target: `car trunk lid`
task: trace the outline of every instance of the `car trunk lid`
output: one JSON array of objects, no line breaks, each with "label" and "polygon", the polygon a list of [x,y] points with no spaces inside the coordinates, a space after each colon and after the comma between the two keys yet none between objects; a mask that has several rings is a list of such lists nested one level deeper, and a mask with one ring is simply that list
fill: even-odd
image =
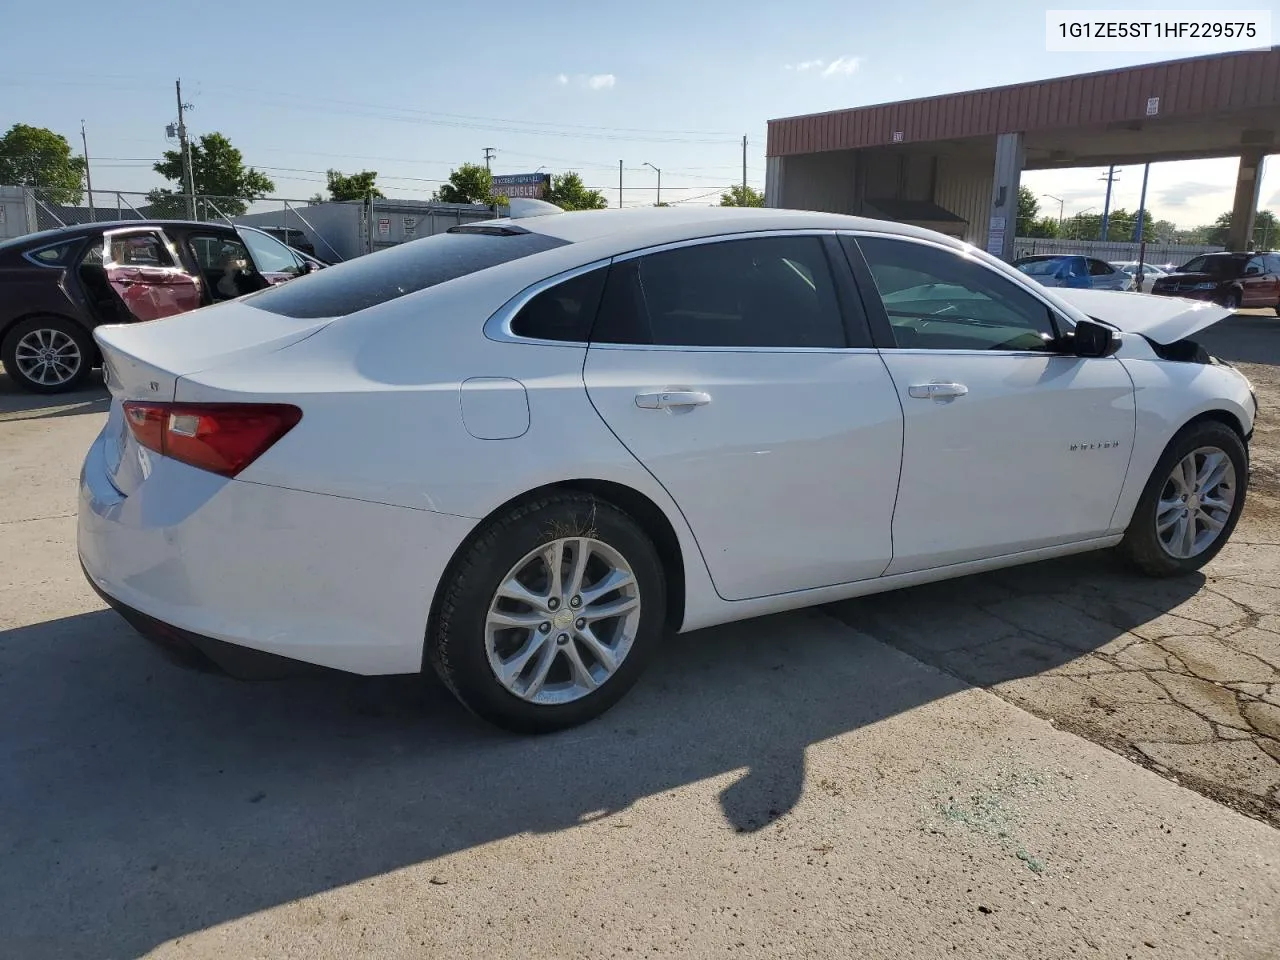
[{"label": "car trunk lid", "polygon": [[103,357],[104,380],[113,398],[105,434],[107,470],[118,491],[129,496],[150,473],[155,454],[139,445],[127,421],[122,404],[129,400],[175,401],[178,380],[185,376],[280,350],[297,343],[331,323],[333,319],[298,319],[258,310],[242,302],[232,302],[158,321],[97,327],[93,333]]}]

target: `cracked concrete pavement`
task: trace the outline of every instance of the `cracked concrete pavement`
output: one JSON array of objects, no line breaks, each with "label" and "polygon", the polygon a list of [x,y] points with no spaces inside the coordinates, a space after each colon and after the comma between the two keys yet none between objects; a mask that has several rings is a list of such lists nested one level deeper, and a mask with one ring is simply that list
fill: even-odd
[{"label": "cracked concrete pavement", "polygon": [[444,691],[411,678],[328,677],[254,685],[179,668],[160,657],[86,588],[74,559],[74,484],[82,451],[100,427],[105,406],[100,390],[51,401],[14,394],[0,374],[0,954],[25,960],[134,957],[554,957],[701,956],[865,958],[1214,957],[1271,960],[1280,952],[1280,837],[1276,817],[1280,618],[1280,435],[1267,411],[1280,408],[1279,322],[1236,318],[1221,354],[1244,353],[1263,400],[1251,504],[1231,546],[1202,577],[1160,582],[1130,575],[1104,555],[1076,558],[691,634],[668,646],[639,687],[597,724],[534,741],[503,736],[467,717]]},{"label": "cracked concrete pavement", "polygon": [[1258,390],[1261,412],[1251,448],[1252,469],[1247,508],[1227,548],[1198,577],[1157,582],[1132,573],[1107,554],[1087,555],[835,605],[835,611],[847,622],[971,683],[985,687],[1022,708],[1110,748],[1204,794],[1280,828],[1280,418],[1280,319],[1256,313],[1241,315],[1201,337],[1210,351],[1238,365]]}]

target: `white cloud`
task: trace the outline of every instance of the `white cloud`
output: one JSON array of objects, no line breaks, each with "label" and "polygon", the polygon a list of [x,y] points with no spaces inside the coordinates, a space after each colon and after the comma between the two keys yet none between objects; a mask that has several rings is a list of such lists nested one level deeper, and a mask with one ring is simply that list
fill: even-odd
[{"label": "white cloud", "polygon": [[576,74],[571,77],[563,72],[556,76],[556,83],[561,86],[573,85],[582,88],[597,91],[612,89],[616,84],[616,76],[610,73],[602,74]]},{"label": "white cloud", "polygon": [[857,70],[862,58],[847,56],[843,56],[829,62],[821,58],[816,58],[783,65],[786,70],[804,73],[808,72],[819,71],[822,77],[831,77],[841,75],[851,75]]},{"label": "white cloud", "polygon": [[822,72],[822,77],[829,77],[837,75],[851,75],[858,69],[860,62],[860,58],[854,57],[840,57],[828,64]]}]

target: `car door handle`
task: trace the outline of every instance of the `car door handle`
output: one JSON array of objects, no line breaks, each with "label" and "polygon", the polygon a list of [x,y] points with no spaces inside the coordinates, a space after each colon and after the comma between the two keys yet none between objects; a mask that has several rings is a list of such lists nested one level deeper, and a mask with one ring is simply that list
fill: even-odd
[{"label": "car door handle", "polygon": [[962,384],[949,382],[935,382],[926,384],[918,384],[909,386],[908,393],[910,397],[920,399],[949,400],[964,396],[968,393],[968,387]]},{"label": "car door handle", "polygon": [[711,403],[711,396],[705,392],[695,391],[673,391],[671,392],[638,394],[635,399],[637,407],[648,409],[664,409],[701,406]]}]

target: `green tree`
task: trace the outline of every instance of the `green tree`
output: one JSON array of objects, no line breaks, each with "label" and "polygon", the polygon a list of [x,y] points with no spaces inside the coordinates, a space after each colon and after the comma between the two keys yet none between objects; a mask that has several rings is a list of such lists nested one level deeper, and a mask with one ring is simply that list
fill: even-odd
[{"label": "green tree", "polygon": [[[1254,233],[1250,245],[1257,249],[1270,248],[1277,245],[1280,236],[1277,229],[1279,225],[1275,214],[1268,210],[1259,210],[1255,215]],[[1207,229],[1205,242],[1212,245],[1226,246],[1233,218],[1232,212],[1228,211],[1220,215],[1212,226]]]},{"label": "green tree", "polygon": [[1030,225],[1019,231],[1020,235],[1032,238],[1055,238],[1059,236],[1059,225],[1056,219],[1046,216],[1033,221]]},{"label": "green tree", "polygon": [[[228,216],[242,215],[247,209],[249,202],[261,198],[275,189],[275,183],[255,168],[245,166],[241,152],[221,133],[214,132],[202,136],[190,146],[195,194],[211,197],[219,212]],[[156,215],[177,216],[185,214],[183,166],[180,150],[164,152],[162,160],[154,165],[155,172],[178,185],[176,189],[161,188],[149,192],[147,200],[154,206]]]},{"label": "green tree", "polygon": [[0,139],[0,183],[5,184],[38,188],[49,202],[68,205],[79,204],[83,193],[84,159],[72,155],[70,146],[64,137],[45,128],[16,123]]},{"label": "green tree", "polygon": [[606,199],[600,191],[586,188],[579,174],[572,171],[559,175],[553,175],[550,188],[545,199],[566,211],[604,209],[608,204]]},{"label": "green tree", "polygon": [[466,163],[451,172],[447,181],[435,192],[433,199],[443,202],[465,204],[493,204],[499,200],[491,196],[493,181],[490,171],[482,165]]},{"label": "green tree", "polygon": [[364,171],[346,176],[336,169],[329,169],[326,174],[327,180],[327,188],[332,201],[362,200],[370,196],[381,198],[385,196],[376,185],[377,171]]},{"label": "green tree", "polygon": [[1034,193],[1029,187],[1022,185],[1018,189],[1016,232],[1020,236],[1035,223],[1039,215],[1039,203]]},{"label": "green tree", "polygon": [[720,206],[725,207],[765,207],[765,198],[763,193],[749,186],[738,184],[729,188],[728,192],[721,195]]}]

